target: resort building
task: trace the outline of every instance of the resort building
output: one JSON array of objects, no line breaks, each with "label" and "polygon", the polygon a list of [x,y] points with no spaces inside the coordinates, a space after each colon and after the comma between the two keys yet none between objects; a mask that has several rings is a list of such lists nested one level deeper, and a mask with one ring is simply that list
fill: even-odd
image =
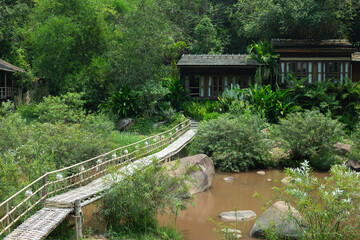
[{"label": "resort building", "polygon": [[1,59],[0,60],[0,101],[12,98],[17,94],[17,90],[14,86],[14,82],[13,73],[16,72],[23,72],[25,71]]},{"label": "resort building", "polygon": [[[274,47],[274,51],[279,54],[279,75],[277,81],[279,85],[285,85],[287,73],[291,73],[299,79],[306,78],[309,84],[319,81],[323,81],[330,79],[341,82],[348,78],[356,81],[360,81],[360,55],[348,40],[304,40],[282,39],[273,39],[272,43]],[[189,91],[190,96],[198,98],[216,98],[227,88],[233,84],[237,84],[242,88],[248,87],[250,83],[254,83],[254,79],[255,73],[259,65],[256,61],[247,59],[247,54],[227,55],[194,55],[188,54],[183,56],[177,64],[182,82],[185,89]]]}]

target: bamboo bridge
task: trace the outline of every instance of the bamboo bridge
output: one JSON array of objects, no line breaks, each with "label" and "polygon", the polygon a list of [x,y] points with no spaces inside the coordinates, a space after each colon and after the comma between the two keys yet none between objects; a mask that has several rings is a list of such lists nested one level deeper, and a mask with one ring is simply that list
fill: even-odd
[{"label": "bamboo bridge", "polygon": [[[130,174],[134,168],[145,167],[151,163],[153,158],[160,162],[169,160],[186,146],[194,137],[196,133],[196,124],[188,119],[169,130],[164,132],[129,145],[121,147],[101,155],[65,168],[46,173],[15,194],[4,202],[0,204],[0,239],[5,234],[5,240],[25,239],[28,240],[43,239],[51,233],[64,219],[70,215],[74,216],[75,220],[76,239],[82,238],[82,226],[81,207],[85,206],[101,198],[104,191],[109,188],[110,184],[107,184],[108,179],[106,174],[110,167],[115,167],[120,168]],[[25,217],[27,219],[19,225],[19,224]]]}]

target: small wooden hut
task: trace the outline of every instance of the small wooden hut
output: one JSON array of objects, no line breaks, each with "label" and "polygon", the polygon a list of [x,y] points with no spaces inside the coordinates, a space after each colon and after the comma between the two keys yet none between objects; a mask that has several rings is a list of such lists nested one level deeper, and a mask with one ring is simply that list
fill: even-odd
[{"label": "small wooden hut", "polygon": [[16,72],[25,72],[25,71],[1,59],[0,60],[0,100],[3,100],[13,98],[16,93],[17,95],[17,90],[14,86],[14,82],[13,73]]},{"label": "small wooden hut", "polygon": [[254,82],[254,76],[259,64],[255,61],[251,60],[247,60],[247,54],[231,54],[209,55],[197,55],[187,54],[182,56],[177,65],[183,85],[189,92],[190,96],[198,98],[204,98],[215,99],[226,89],[235,84],[239,84],[240,87],[248,87],[250,82]]}]

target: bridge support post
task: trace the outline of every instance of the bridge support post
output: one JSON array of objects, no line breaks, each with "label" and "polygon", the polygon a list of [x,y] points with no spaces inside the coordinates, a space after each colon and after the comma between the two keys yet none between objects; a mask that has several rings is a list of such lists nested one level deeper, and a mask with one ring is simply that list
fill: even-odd
[{"label": "bridge support post", "polygon": [[82,232],[82,214],[80,200],[76,200],[75,203],[74,207],[75,217],[75,235],[76,233],[75,239],[78,240],[82,238],[83,237]]},{"label": "bridge support post", "polygon": [[47,193],[47,185],[48,177],[46,172],[43,172],[42,187],[42,198],[45,198],[42,200],[42,204],[44,204]]},{"label": "bridge support post", "polygon": [[[7,226],[11,225],[10,224],[10,220],[9,209],[9,204],[10,203],[6,202],[6,211],[7,219],[6,223],[7,221]],[[11,229],[11,228],[8,228],[8,232],[10,235]]]}]

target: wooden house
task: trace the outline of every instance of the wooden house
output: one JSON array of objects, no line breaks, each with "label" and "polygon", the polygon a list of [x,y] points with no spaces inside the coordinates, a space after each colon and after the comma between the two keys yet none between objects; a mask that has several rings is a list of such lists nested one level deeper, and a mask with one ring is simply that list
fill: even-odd
[{"label": "wooden house", "polygon": [[317,81],[324,81],[328,79],[333,79],[337,81],[343,82],[346,77],[352,79],[352,55],[356,50],[348,40],[341,39],[329,40],[305,40],[283,39],[273,39],[272,43],[274,47],[274,51],[280,55],[279,60],[279,71],[280,75],[278,81],[280,84],[284,84],[286,76],[290,72],[294,74],[297,78],[307,78],[308,83],[313,83]]},{"label": "wooden house", "polygon": [[177,65],[180,72],[180,76],[184,85],[185,89],[189,91],[190,96],[198,98],[216,98],[227,88],[231,86],[231,84],[239,84],[241,88],[248,87],[249,82],[254,82],[254,76],[259,64],[255,61],[251,60],[247,61],[247,55],[243,54],[221,55],[196,55],[186,54],[188,55],[183,55]]},{"label": "wooden house", "polygon": [[[349,41],[340,39],[330,40],[305,40],[283,39],[275,39],[271,41],[274,46],[274,51],[280,55],[279,60],[279,75],[277,81],[279,85],[285,85],[287,74],[291,72],[297,79],[306,77],[309,84],[319,81],[324,81],[328,79],[341,82],[348,78],[356,81],[360,81],[360,55]],[[189,91],[190,96],[198,98],[216,98],[227,88],[234,84],[238,84],[242,88],[248,87],[250,82],[254,82],[255,73],[259,66],[257,62],[253,60],[248,60],[246,54],[226,55],[189,55],[183,55],[177,65],[184,88]]]},{"label": "wooden house", "polygon": [[0,100],[3,100],[13,98],[16,93],[17,95],[17,91],[14,86],[14,82],[13,73],[16,72],[23,72],[25,71],[1,59],[0,60]]}]

